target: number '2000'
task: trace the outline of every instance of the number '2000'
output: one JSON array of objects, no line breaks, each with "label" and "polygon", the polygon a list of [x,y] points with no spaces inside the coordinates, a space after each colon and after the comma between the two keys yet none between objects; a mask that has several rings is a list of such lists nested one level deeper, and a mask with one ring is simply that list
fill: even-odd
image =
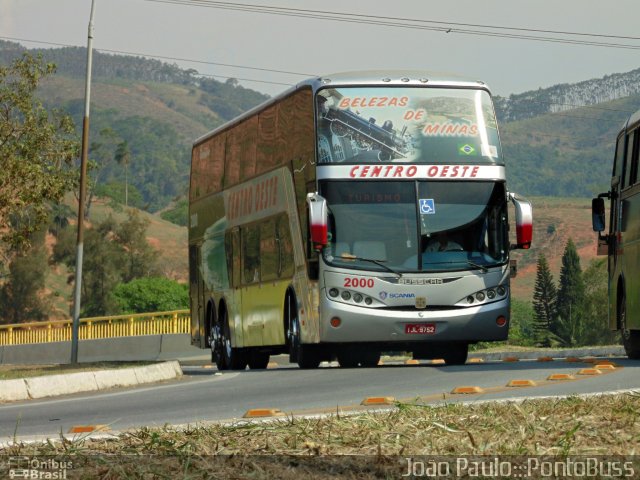
[{"label": "number '2000'", "polygon": [[374,288],[374,279],[370,278],[354,278],[346,277],[344,283],[344,288]]}]

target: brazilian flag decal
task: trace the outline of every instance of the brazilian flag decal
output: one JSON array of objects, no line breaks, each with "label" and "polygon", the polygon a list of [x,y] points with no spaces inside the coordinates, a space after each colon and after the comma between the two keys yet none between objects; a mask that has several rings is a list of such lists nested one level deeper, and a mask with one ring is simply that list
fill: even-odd
[{"label": "brazilian flag decal", "polygon": [[472,156],[477,156],[477,150],[472,145],[468,144],[459,144],[458,147],[458,153],[459,155]]}]

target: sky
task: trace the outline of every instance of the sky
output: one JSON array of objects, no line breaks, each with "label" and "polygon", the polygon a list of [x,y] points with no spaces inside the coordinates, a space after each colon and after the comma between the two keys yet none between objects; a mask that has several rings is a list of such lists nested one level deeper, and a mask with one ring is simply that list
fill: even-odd
[{"label": "sky", "polygon": [[[229,77],[238,78],[243,86],[273,95],[310,76],[353,70],[420,70],[448,72],[486,82],[494,94],[504,96],[563,83],[572,83],[640,68],[640,2],[636,0],[617,0],[613,2],[598,0],[487,0],[483,2],[475,0],[397,0],[384,2],[368,0],[231,0],[225,5],[257,5],[350,14],[349,20],[384,21],[402,26],[365,24],[316,18],[307,18],[214,8],[224,3],[210,0],[95,0],[93,48],[103,51],[121,51],[149,57],[169,57],[182,60],[160,59],[225,81]],[[54,47],[37,41],[85,47],[92,0],[0,0],[0,39],[14,39],[30,49]],[[481,26],[494,26],[491,32],[512,35],[527,35],[632,46],[621,48],[516,39],[486,35],[487,29]],[[568,36],[555,33],[507,29],[511,28],[594,34],[602,36]],[[424,29],[425,26],[442,28],[438,31]]]}]

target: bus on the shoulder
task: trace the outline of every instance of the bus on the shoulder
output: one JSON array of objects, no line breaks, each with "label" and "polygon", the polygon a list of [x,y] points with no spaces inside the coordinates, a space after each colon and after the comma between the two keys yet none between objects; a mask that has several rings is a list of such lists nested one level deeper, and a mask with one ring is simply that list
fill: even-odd
[{"label": "bus on the shoulder", "polygon": [[[383,351],[411,352],[416,359],[443,358],[447,364],[465,364],[470,343],[507,340],[510,317],[510,249],[530,247],[532,235],[532,212],[530,203],[507,190],[503,156],[490,92],[484,83],[412,72],[339,74],[307,80],[195,141],[193,148],[190,184],[189,263],[193,345],[210,349],[218,369],[266,368],[270,355],[286,353],[302,368],[317,368],[321,362],[336,359],[342,367],[376,366]],[[515,204],[516,242],[509,243],[508,202]]]},{"label": "bus on the shoulder", "polygon": [[[598,254],[608,255],[609,310],[609,329],[620,331],[625,351],[629,358],[640,359],[640,178],[638,174],[638,167],[640,151],[640,109],[627,120],[617,136],[610,190],[593,199],[592,204],[594,231],[598,232]],[[601,234],[605,229],[605,197],[610,200],[609,230],[606,235]]]}]

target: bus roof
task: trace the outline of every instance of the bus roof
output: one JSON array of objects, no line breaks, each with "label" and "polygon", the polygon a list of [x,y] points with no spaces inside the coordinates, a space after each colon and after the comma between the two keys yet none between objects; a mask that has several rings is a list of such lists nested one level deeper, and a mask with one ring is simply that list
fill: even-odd
[{"label": "bus roof", "polygon": [[408,70],[382,70],[380,71],[362,71],[344,72],[324,75],[307,79],[300,82],[279,94],[249,110],[200,137],[194,141],[194,146],[216,134],[241,122],[272,104],[276,103],[296,91],[303,88],[311,88],[314,93],[321,88],[326,87],[365,86],[398,86],[402,87],[411,86],[427,86],[490,89],[484,82],[458,76],[454,74],[441,73],[430,71]]}]

